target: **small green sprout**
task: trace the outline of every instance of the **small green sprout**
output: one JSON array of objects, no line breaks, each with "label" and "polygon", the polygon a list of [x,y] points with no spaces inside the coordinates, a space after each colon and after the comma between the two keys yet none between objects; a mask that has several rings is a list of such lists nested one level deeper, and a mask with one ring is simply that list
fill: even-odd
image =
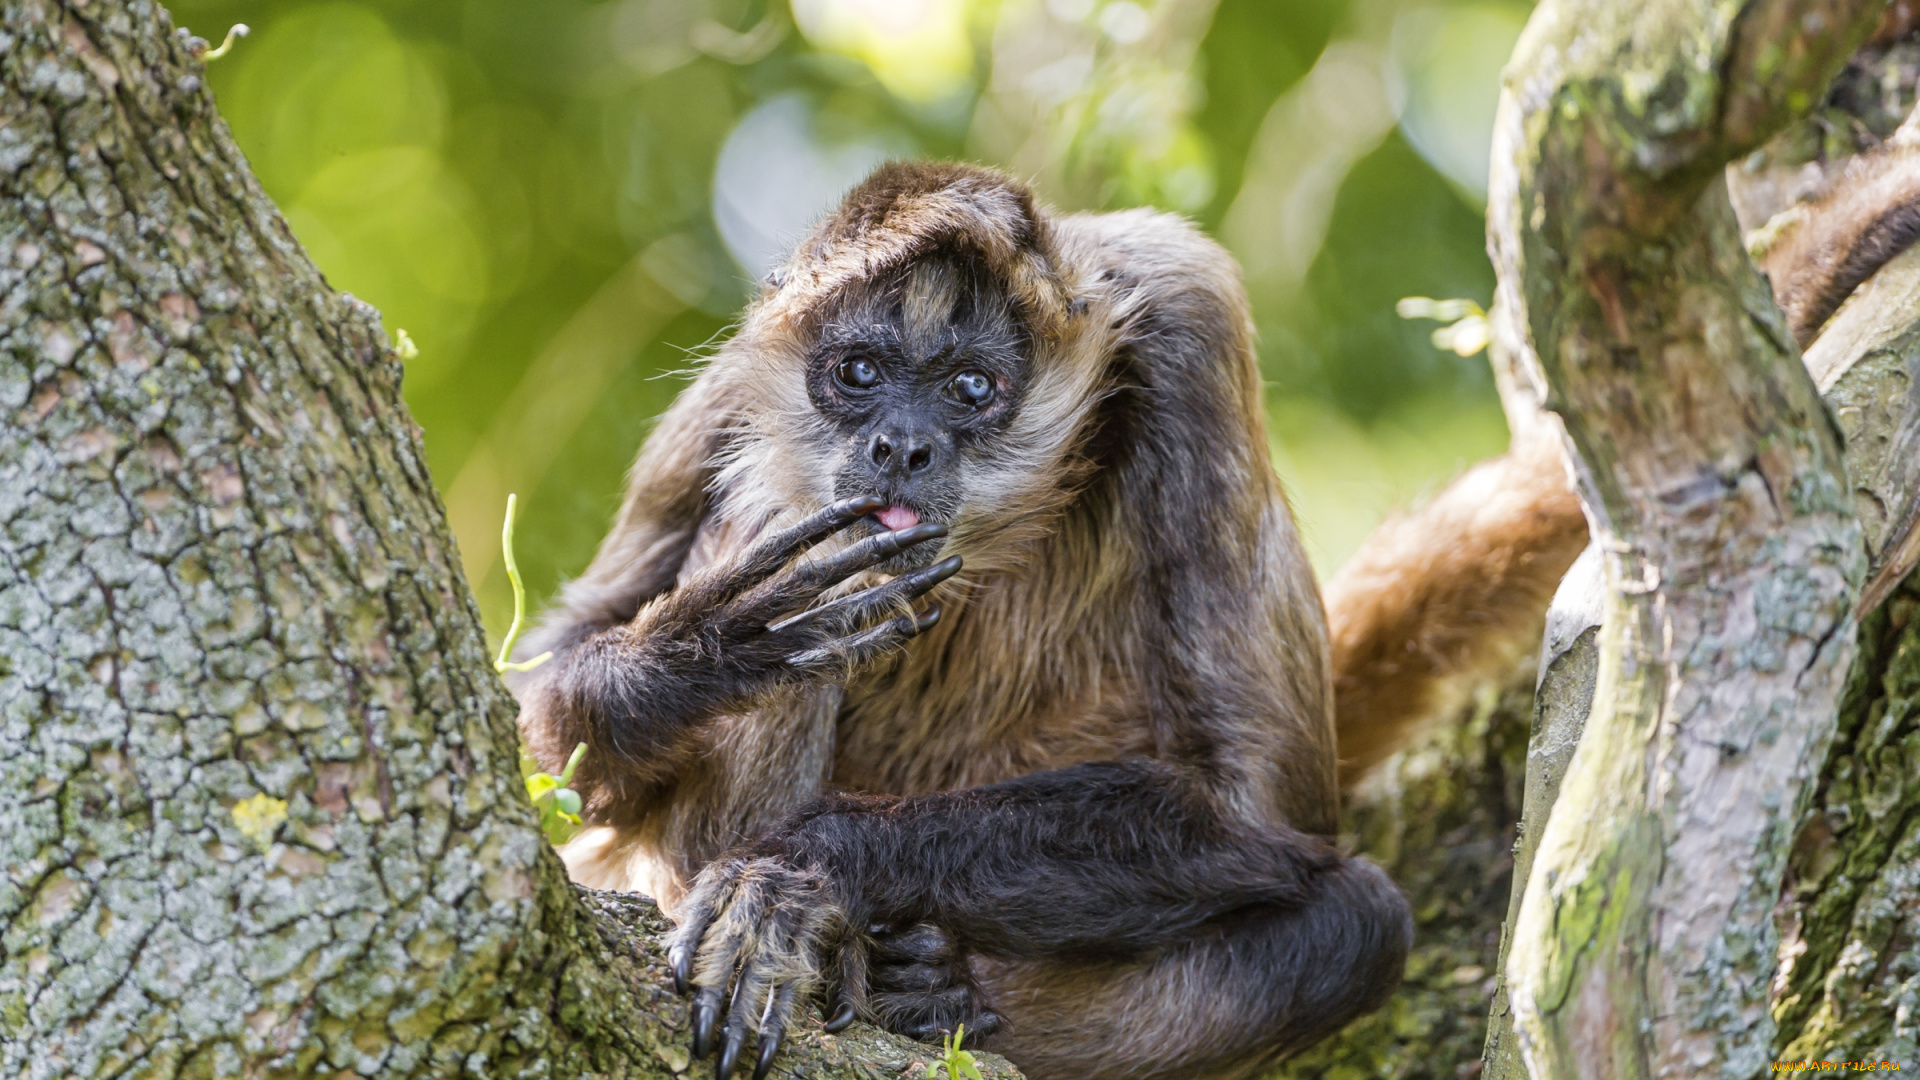
[{"label": "small green sprout", "polygon": [[419,348],[404,328],[398,328],[395,332],[395,340],[393,346],[396,356],[403,361],[411,361],[419,356]]},{"label": "small green sprout", "polygon": [[573,838],[581,826],[582,797],[570,785],[574,772],[587,751],[587,745],[581,742],[572,752],[561,774],[557,777],[540,770],[537,761],[522,747],[520,753],[520,765],[528,796],[541,813],[541,827],[550,843],[558,847]]},{"label": "small green sprout", "polygon": [[[576,768],[587,752],[587,744],[579,743],[573,751],[559,777],[540,770],[538,763],[523,744],[519,752],[520,768],[529,798],[541,813],[541,827],[550,843],[558,847],[571,839],[581,827],[582,798],[570,785]],[[514,615],[494,664],[497,673],[530,671],[550,659],[554,653],[547,651],[524,662],[513,662],[509,658],[522,628],[525,612],[525,596],[514,555],[513,527],[518,496],[509,493],[502,535],[503,559],[514,596]],[[400,348],[412,348],[404,331],[400,331]]]},{"label": "small green sprout", "polygon": [[1470,299],[1435,300],[1418,296],[1402,298],[1396,305],[1396,314],[1405,319],[1430,319],[1449,324],[1433,331],[1430,340],[1435,347],[1465,357],[1475,355],[1487,347],[1490,339],[1490,327],[1486,311]]},{"label": "small green sprout", "polygon": [[228,54],[237,38],[246,37],[250,32],[250,28],[246,24],[242,23],[230,27],[221,45],[205,52],[202,56],[203,63],[217,60]]},{"label": "small green sprout", "polygon": [[503,559],[513,594],[514,604],[514,615],[494,665],[498,673],[530,671],[550,659],[553,654],[550,650],[521,663],[509,661],[512,649],[521,631],[524,619],[525,601],[524,589],[518,572],[514,554],[513,529],[517,495],[509,493],[502,538]]},{"label": "small green sprout", "polygon": [[953,1033],[943,1037],[942,1059],[927,1066],[926,1077],[938,1080],[943,1069],[948,1080],[983,1080],[973,1055],[969,1052],[960,1048],[964,1039],[964,1024],[960,1024]]}]

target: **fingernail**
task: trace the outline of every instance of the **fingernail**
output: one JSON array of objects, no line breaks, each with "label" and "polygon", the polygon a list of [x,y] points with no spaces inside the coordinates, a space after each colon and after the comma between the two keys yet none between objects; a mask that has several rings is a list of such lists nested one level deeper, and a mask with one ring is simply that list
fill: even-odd
[{"label": "fingernail", "polygon": [[778,1039],[768,1040],[763,1035],[763,1040],[760,1044],[756,1066],[752,1075],[753,1080],[765,1080],[779,1049],[779,1043]]},{"label": "fingernail", "polygon": [[691,949],[684,946],[677,946],[669,951],[668,957],[676,992],[683,996],[688,992],[691,970]]},{"label": "fingernail", "polygon": [[717,1016],[717,1006],[709,1004],[695,1005],[693,1018],[694,1030],[693,1055],[696,1060],[703,1058],[712,1050],[715,1023]]}]

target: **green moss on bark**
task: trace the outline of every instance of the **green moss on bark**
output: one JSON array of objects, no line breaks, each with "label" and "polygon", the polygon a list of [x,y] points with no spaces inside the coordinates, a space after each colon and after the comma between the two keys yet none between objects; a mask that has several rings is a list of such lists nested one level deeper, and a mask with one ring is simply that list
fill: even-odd
[{"label": "green moss on bark", "polygon": [[1920,1060],[1920,616],[1920,577],[1910,577],[1901,591],[1862,624],[1860,653],[1842,703],[1840,725],[1821,783],[1797,836],[1780,910],[1782,968],[1776,983],[1774,1014],[1779,1027],[1774,1057],[1786,1060]]}]

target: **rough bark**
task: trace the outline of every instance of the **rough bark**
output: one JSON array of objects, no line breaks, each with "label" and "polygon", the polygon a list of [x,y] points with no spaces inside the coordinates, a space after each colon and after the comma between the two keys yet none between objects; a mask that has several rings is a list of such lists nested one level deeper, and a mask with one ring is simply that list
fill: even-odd
[{"label": "rough bark", "polygon": [[[578,894],[537,830],[516,770],[513,703],[495,677],[414,426],[399,400],[400,369],[373,310],[329,289],[250,175],[202,85],[199,49],[151,2],[19,0],[0,6],[0,572],[0,1076],[284,1076],[669,1077],[687,1068],[686,1008],[666,988],[658,911],[640,898]],[[897,1076],[926,1050],[868,1029],[828,1038],[814,1026],[798,1034],[777,1072],[818,1078]]]},{"label": "rough bark", "polygon": [[1868,613],[1859,631],[1860,649],[1840,708],[1838,729],[1811,805],[1799,825],[1776,918],[1781,935],[1772,1011],[1778,1024],[1774,1055],[1778,1060],[1913,1061],[1920,1056],[1920,618],[1920,575],[1912,570],[1920,550],[1914,523],[1920,503],[1920,266],[1919,248],[1885,266],[1843,307],[1808,351],[1807,364],[1824,388],[1847,438],[1855,498],[1877,568],[1861,600]]},{"label": "rough bark", "polygon": [[1549,610],[1533,704],[1533,721],[1529,736],[1522,814],[1513,853],[1512,886],[1495,967],[1495,984],[1482,1054],[1484,1080],[1525,1080],[1527,1075],[1515,1034],[1505,973],[1513,928],[1517,922],[1529,873],[1568,767],[1581,738],[1592,707],[1599,662],[1598,640],[1606,585],[1599,549],[1590,546],[1567,572]]},{"label": "rough bark", "polygon": [[1819,788],[1798,833],[1778,914],[1781,927],[1781,966],[1775,982],[1776,1060],[1897,1061],[1909,1065],[1920,1058],[1920,617],[1920,578],[1910,576],[1892,598],[1863,621],[1861,653],[1850,679],[1837,734]]},{"label": "rough bark", "polygon": [[1538,9],[1509,66],[1496,135],[1489,225],[1501,295],[1528,331],[1524,363],[1567,428],[1608,582],[1593,709],[1541,839],[1512,935],[1507,987],[1523,1055],[1534,1076],[1750,1076],[1765,1065],[1775,1033],[1766,1002],[1776,943],[1771,918],[1794,828],[1825,751],[1855,639],[1851,608],[1866,565],[1836,436],[1765,286],[1746,255],[1720,172],[1819,94],[1879,15],[1870,3],[1755,2],[1730,9],[1688,0],[1550,2]]}]

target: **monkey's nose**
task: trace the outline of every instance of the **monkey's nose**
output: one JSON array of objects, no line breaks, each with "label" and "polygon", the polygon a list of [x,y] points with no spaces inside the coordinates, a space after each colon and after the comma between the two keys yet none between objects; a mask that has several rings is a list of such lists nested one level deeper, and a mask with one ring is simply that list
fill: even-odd
[{"label": "monkey's nose", "polygon": [[883,475],[913,475],[925,470],[933,463],[934,449],[932,440],[913,435],[883,432],[873,436],[869,445],[869,458]]}]

